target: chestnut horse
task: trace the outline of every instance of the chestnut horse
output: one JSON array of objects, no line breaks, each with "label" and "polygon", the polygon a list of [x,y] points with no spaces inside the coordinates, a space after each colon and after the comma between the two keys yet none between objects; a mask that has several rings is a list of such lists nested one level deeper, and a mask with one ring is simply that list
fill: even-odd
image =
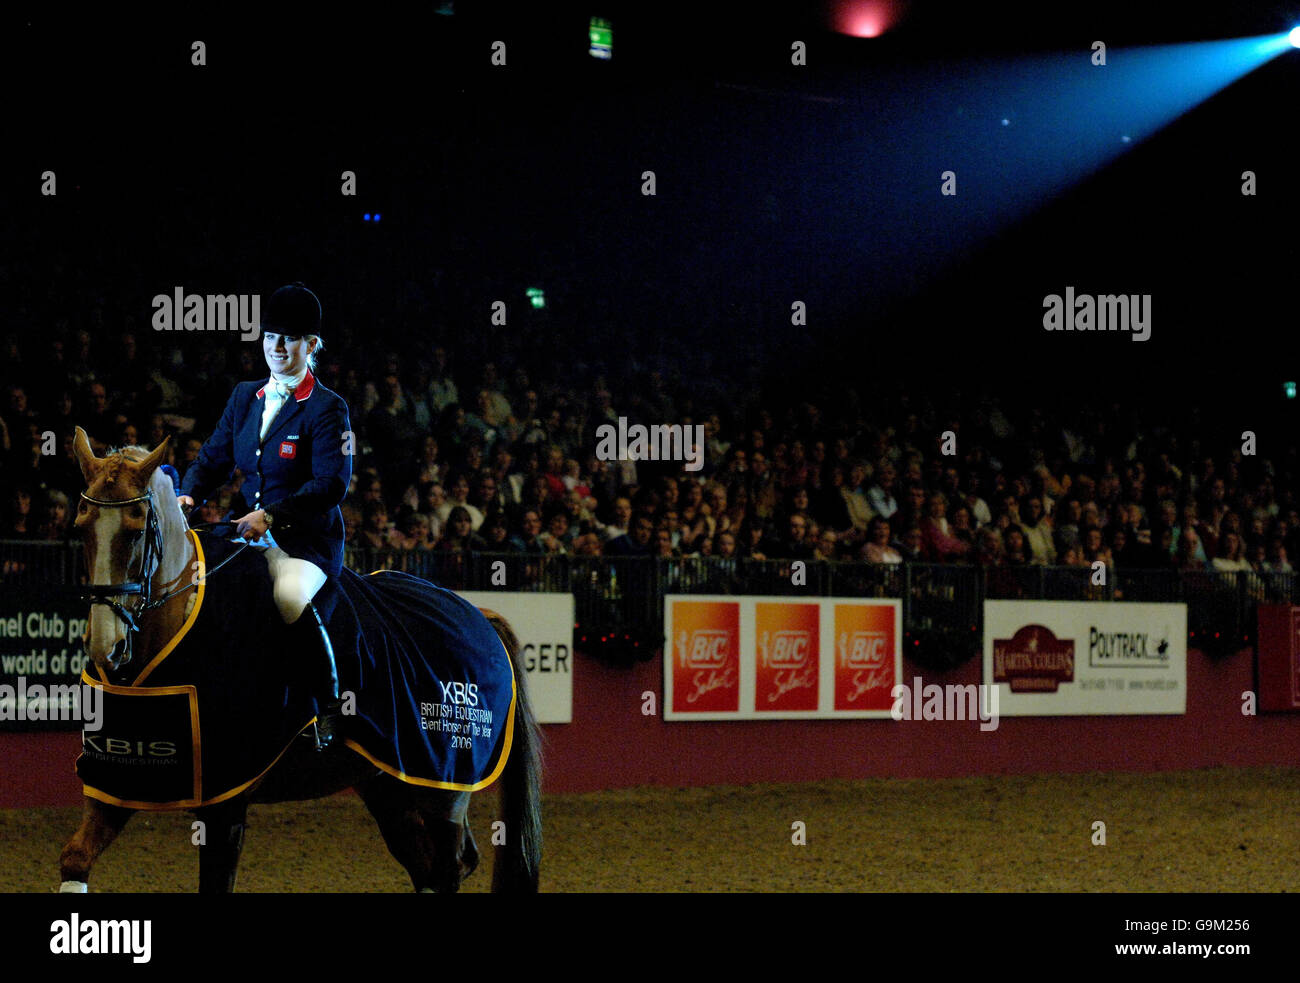
[{"label": "chestnut horse", "polygon": [[[190,600],[195,549],[170,479],[160,469],[167,441],[151,452],[133,446],[96,457],[82,428],[76,428],[75,450],[87,487],[80,500],[74,525],[83,538],[92,605],[85,642],[90,660],[108,672],[136,657],[145,665],[181,629]],[[390,777],[341,742],[323,754],[306,740],[297,740],[259,783],[229,800],[193,810],[207,830],[199,852],[199,892],[233,891],[249,802],[299,801],[355,788],[377,822],[389,850],[408,873],[415,891],[453,892],[476,867],[479,855],[466,817],[470,792],[421,787]],[[483,611],[510,657],[518,683],[513,725],[513,743],[500,780],[505,843],[496,847],[492,891],[537,891],[541,845],[539,736],[524,687],[518,641],[508,623],[494,612]],[[85,797],[82,824],[60,854],[61,892],[85,892],[94,862],[119,833],[135,810]],[[221,576],[216,569],[206,572],[209,581]]]}]

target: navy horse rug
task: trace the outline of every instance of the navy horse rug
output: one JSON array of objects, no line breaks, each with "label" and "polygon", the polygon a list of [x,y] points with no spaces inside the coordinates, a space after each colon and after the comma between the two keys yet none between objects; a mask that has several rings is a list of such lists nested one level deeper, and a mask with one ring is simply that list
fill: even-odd
[{"label": "navy horse rug", "polygon": [[[83,681],[104,691],[100,730],[83,732],[83,752],[76,765],[87,795],[112,804],[147,810],[190,809],[232,798],[260,780],[316,717],[314,682],[323,674],[323,655],[315,645],[305,652],[301,626],[285,626],[275,608],[267,566],[259,550],[246,550],[196,587],[193,604],[180,631],[145,667],[129,665],[113,675],[84,673]],[[332,637],[344,706],[340,735],[346,745],[385,772],[409,784],[472,792],[490,785],[501,774],[512,743],[516,680],[505,647],[480,611],[458,595],[413,576],[385,571],[364,578],[346,569],[319,592],[315,601]],[[223,539],[192,533],[202,569],[212,570],[238,546]]]}]

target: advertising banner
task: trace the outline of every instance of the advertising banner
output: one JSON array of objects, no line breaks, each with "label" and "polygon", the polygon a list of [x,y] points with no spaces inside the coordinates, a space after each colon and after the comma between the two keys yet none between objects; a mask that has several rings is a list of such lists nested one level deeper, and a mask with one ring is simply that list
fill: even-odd
[{"label": "advertising banner", "polygon": [[529,697],[538,723],[567,723],[572,722],[574,597],[568,593],[547,593],[476,591],[457,591],[458,594],[476,606],[496,611],[508,621],[519,638]]},{"label": "advertising banner", "polygon": [[901,603],[892,599],[755,597],[723,595],[669,595],[665,596],[664,711],[666,720],[692,720],[890,717],[893,687],[901,681]]},{"label": "advertising banner", "polygon": [[1182,714],[1186,712],[1187,605],[1181,604],[1023,601],[985,601],[983,684],[998,687],[999,713],[1008,716],[1147,714]]}]

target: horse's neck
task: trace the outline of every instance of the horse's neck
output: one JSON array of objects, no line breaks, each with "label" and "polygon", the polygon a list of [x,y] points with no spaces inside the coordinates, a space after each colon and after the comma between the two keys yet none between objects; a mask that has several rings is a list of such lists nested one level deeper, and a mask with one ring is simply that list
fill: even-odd
[{"label": "horse's neck", "polygon": [[[154,501],[160,503],[157,509],[162,545],[161,560],[150,582],[150,597],[157,598],[184,586],[195,564],[195,548],[182,514],[175,504],[170,479],[161,474],[162,486],[154,488]],[[188,602],[194,595],[194,591],[185,591],[153,611],[142,620],[140,641],[143,649],[152,656],[176,634],[184,622]]]}]

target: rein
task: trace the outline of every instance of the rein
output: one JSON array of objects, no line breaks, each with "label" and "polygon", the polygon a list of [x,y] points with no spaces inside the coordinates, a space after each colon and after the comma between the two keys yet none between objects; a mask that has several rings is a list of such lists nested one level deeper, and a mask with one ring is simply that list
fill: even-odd
[{"label": "rein", "polygon": [[[134,638],[140,629],[137,619],[191,589],[218,571],[252,544],[244,543],[210,571],[205,571],[185,585],[156,598],[150,596],[150,580],[163,560],[163,544],[151,488],[147,489],[144,494],[130,499],[109,501],[92,498],[83,492],[80,499],[101,508],[120,508],[144,502],[147,510],[144,551],[141,561],[139,578],[118,584],[100,585],[85,585],[78,590],[77,596],[93,605],[107,606],[125,626],[125,648],[122,661],[112,668],[117,669],[131,662]],[[145,599],[132,610],[128,609],[115,598],[139,595]],[[189,527],[193,529],[231,524],[227,522],[212,522]]]}]

